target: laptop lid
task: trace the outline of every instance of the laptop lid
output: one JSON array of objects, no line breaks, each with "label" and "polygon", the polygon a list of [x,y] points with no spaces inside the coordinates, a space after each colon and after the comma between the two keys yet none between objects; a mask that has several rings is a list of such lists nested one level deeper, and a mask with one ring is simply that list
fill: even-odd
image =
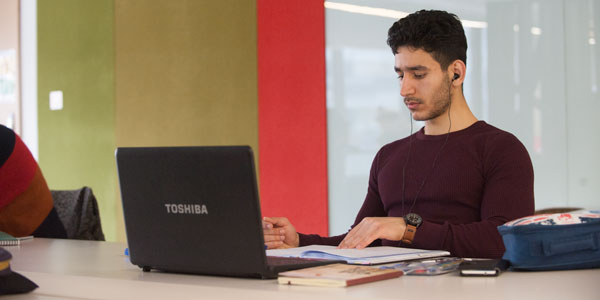
[{"label": "laptop lid", "polygon": [[253,155],[249,146],[226,146],[222,147],[177,147],[117,148],[116,156],[127,238],[131,262],[146,270],[155,269],[174,272],[212,274],[232,276],[272,277],[267,268]]}]

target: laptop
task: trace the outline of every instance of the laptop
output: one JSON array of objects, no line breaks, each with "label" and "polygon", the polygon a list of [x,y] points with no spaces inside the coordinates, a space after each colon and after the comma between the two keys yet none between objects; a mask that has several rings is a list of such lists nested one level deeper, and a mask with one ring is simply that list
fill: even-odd
[{"label": "laptop", "polygon": [[156,270],[171,272],[218,275],[240,277],[276,278],[278,272],[338,262],[331,260],[295,259],[276,257],[266,257],[253,153],[249,146],[216,146],[212,147],[173,147],[117,148],[116,157],[130,261],[145,271]]}]

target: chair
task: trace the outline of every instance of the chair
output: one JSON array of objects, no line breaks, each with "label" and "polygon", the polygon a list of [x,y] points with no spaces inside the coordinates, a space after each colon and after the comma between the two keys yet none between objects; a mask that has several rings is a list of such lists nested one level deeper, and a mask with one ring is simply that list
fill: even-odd
[{"label": "chair", "polygon": [[104,241],[105,239],[101,225],[99,211],[96,199],[91,188],[86,187],[76,190],[50,190],[54,201],[54,206],[66,230],[68,239],[91,240],[95,240]]}]

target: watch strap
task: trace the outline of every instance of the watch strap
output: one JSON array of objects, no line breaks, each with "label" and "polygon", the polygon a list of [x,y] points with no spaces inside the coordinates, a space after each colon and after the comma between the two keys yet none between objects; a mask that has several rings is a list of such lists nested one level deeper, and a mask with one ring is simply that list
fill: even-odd
[{"label": "watch strap", "polygon": [[406,224],[406,228],[402,239],[401,242],[408,244],[412,244],[412,242],[416,233],[416,226]]}]

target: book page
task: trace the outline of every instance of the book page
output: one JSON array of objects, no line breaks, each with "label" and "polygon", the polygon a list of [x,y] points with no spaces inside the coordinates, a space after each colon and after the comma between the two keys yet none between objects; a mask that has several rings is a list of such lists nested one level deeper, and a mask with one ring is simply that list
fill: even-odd
[{"label": "book page", "polygon": [[385,246],[373,247],[369,247],[362,249],[339,249],[335,246],[315,245],[286,249],[279,249],[267,250],[267,255],[272,256],[299,257],[333,259],[341,259],[353,264],[372,264],[421,258],[449,255],[447,251],[429,250]]},{"label": "book page", "polygon": [[311,245],[307,246],[285,249],[272,249],[266,250],[266,255],[269,256],[295,257],[302,257],[302,254],[307,251],[319,251],[326,252],[329,250],[334,250],[338,248],[334,246],[320,245]]}]

